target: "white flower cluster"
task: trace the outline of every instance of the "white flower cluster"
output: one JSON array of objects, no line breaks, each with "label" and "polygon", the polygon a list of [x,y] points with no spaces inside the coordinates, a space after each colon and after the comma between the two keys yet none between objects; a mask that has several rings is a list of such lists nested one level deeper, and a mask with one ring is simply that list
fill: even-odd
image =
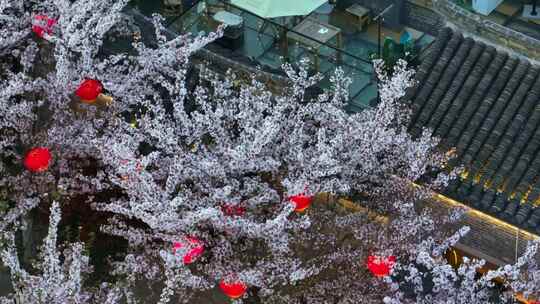
[{"label": "white flower cluster", "polygon": [[49,229],[41,250],[40,260],[33,266],[39,273],[31,273],[25,270],[20,263],[15,245],[15,237],[12,231],[1,234],[0,241],[3,245],[0,255],[0,261],[10,269],[11,281],[15,293],[7,297],[0,297],[0,303],[49,303],[53,304],[76,303],[118,303],[112,299],[119,299],[117,290],[113,289],[108,290],[104,288],[90,291],[83,287],[83,277],[91,271],[88,256],[83,254],[83,243],[73,243],[61,253],[57,250],[57,230],[61,217],[61,212],[58,202],[53,202],[50,209]]},{"label": "white flower cluster", "polygon": [[[461,229],[444,244],[438,245],[431,241],[424,242],[418,249],[416,255],[407,262],[403,260],[394,270],[404,274],[404,278],[391,277],[392,285],[402,287],[392,296],[386,296],[383,301],[388,304],[405,303],[435,303],[439,304],[448,303],[515,303],[515,296],[519,293],[527,299],[538,298],[539,294],[539,272],[535,257],[538,249],[538,242],[532,242],[528,244],[526,252],[515,264],[502,266],[494,270],[489,270],[482,275],[478,274],[485,265],[485,261],[474,259],[464,258],[462,263],[456,270],[446,261],[442,253],[457,242],[467,231],[467,229]],[[495,288],[496,281],[507,289]]]},{"label": "white flower cluster", "polygon": [[30,28],[28,27],[30,16],[24,9],[24,1],[0,0],[0,55],[4,55],[13,50],[13,48],[23,41],[30,33]]}]

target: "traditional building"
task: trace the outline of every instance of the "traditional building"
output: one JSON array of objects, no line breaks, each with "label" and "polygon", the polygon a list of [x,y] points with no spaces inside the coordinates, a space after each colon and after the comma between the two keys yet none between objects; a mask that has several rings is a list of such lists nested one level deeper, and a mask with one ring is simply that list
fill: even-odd
[{"label": "traditional building", "polygon": [[453,165],[464,165],[465,172],[460,180],[453,182],[447,190],[447,194],[476,208],[490,213],[504,220],[535,232],[540,232],[540,209],[536,208],[540,195],[540,67],[470,38],[464,38],[460,33],[444,28],[417,72],[418,85],[409,92],[412,103],[413,115],[410,127],[412,133],[417,134],[425,127],[432,129],[435,135],[441,137],[446,148],[456,147],[457,157]]},{"label": "traditional building", "polygon": [[457,156],[450,165],[464,167],[465,171],[459,179],[454,180],[444,192],[443,201],[455,203],[460,202],[473,208],[465,217],[462,223],[471,226],[472,232],[461,240],[457,247],[468,254],[483,258],[495,265],[511,263],[523,252],[527,240],[537,239],[540,231],[540,210],[537,206],[540,201],[540,67],[527,60],[471,38],[449,28],[443,28],[423,59],[416,73],[417,85],[410,89],[405,99],[411,103],[412,115],[409,127],[412,134],[419,134],[423,128],[430,128],[442,141],[442,149],[455,148]]}]

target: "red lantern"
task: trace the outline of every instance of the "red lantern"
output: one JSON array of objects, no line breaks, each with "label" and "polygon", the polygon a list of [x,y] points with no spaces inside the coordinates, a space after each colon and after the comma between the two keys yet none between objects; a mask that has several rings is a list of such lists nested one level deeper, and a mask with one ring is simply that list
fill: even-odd
[{"label": "red lantern", "polygon": [[204,253],[204,247],[203,243],[194,237],[186,237],[185,242],[173,242],[173,254],[176,254],[176,251],[182,248],[187,245],[188,249],[187,253],[183,256],[183,260],[184,264],[189,264],[193,262]]},{"label": "red lantern", "polygon": [[43,38],[44,34],[46,33],[49,35],[51,35],[53,31],[53,26],[56,24],[57,20],[47,17],[49,16],[43,15],[35,15],[32,24],[33,24],[32,29],[32,30],[38,37]]},{"label": "red lantern", "polygon": [[290,201],[295,205],[295,209],[294,211],[298,212],[302,212],[310,206],[312,202],[313,198],[313,196],[307,196],[303,194],[298,194],[300,195],[296,195],[289,197],[289,201]]},{"label": "red lantern", "polygon": [[232,281],[232,282],[222,279],[219,284],[219,286],[223,293],[232,299],[237,299],[243,296],[247,290],[247,285],[241,281],[239,280]]},{"label": "red lantern", "polygon": [[51,154],[47,148],[39,147],[38,148],[34,148],[29,151],[26,155],[24,159],[24,165],[29,171],[34,172],[42,172],[47,170],[49,166],[51,159],[52,159]]},{"label": "red lantern", "polygon": [[367,259],[367,267],[373,275],[377,277],[381,277],[388,276],[391,272],[392,268],[396,261],[396,257],[394,256],[382,257],[370,255]]},{"label": "red lantern", "polygon": [[221,207],[222,212],[227,216],[243,216],[246,210],[246,208],[238,205],[227,204],[223,204]]},{"label": "red lantern", "polygon": [[100,81],[93,79],[85,79],[79,86],[75,93],[81,100],[83,102],[87,103],[91,103],[95,102],[97,98],[103,91],[103,87]]}]

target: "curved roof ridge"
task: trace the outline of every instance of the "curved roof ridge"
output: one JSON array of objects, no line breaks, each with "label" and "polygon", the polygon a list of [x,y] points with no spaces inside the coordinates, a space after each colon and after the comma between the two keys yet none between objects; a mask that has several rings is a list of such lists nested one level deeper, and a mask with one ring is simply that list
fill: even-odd
[{"label": "curved roof ridge", "polygon": [[465,203],[494,215],[508,222],[520,225],[527,229],[540,233],[540,208],[535,208],[540,202],[540,66],[506,49],[446,27],[441,30],[428,55],[418,68],[417,83],[405,96],[411,103],[412,115],[409,127],[413,135],[423,128],[430,128],[440,137],[443,149],[456,147],[457,157],[451,162],[450,166],[465,166],[467,174],[460,183],[471,184],[466,187],[452,186],[461,193],[448,193],[452,197],[461,199]]}]

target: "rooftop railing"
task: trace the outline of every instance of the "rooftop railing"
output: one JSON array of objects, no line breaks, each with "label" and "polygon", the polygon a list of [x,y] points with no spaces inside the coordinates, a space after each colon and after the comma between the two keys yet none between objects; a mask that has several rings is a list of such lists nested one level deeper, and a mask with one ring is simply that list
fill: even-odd
[{"label": "rooftop railing", "polygon": [[222,23],[228,24],[224,37],[209,46],[202,52],[206,55],[213,54],[222,61],[228,61],[227,67],[238,67],[240,63],[247,70],[274,75],[278,78],[284,75],[281,69],[283,63],[288,62],[294,65],[304,58],[309,58],[312,65],[312,72],[324,73],[325,79],[317,87],[322,90],[330,89],[329,77],[337,67],[342,68],[352,81],[349,91],[350,100],[348,110],[353,111],[360,111],[375,104],[377,99],[377,85],[370,57],[371,54],[377,53],[376,37],[368,37],[368,30],[359,28],[345,11],[335,10],[330,18],[315,12],[307,16],[286,17],[270,19],[263,18],[223,0],[201,0],[194,2],[191,7],[184,7],[181,13],[176,16],[167,18],[167,28],[174,35],[188,33],[195,35],[205,34],[214,31]]}]

